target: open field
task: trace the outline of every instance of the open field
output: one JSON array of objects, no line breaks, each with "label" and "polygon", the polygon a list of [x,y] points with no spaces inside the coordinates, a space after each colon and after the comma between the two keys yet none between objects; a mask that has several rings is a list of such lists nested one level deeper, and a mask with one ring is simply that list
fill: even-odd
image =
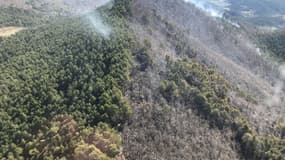
[{"label": "open field", "polygon": [[19,27],[4,27],[0,28],[0,37],[7,37],[12,35],[24,29],[25,28]]}]

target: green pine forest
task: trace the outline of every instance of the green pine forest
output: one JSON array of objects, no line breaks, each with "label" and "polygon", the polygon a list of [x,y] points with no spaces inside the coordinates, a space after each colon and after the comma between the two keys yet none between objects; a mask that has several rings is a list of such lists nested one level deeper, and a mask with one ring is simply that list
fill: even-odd
[{"label": "green pine forest", "polygon": [[259,36],[259,42],[264,50],[269,51],[269,52],[272,56],[273,57],[277,60],[283,62],[285,61],[285,31],[283,30],[279,31],[277,31],[272,33],[268,33],[262,34]]},{"label": "green pine forest", "polygon": [[[37,27],[32,27],[13,36],[0,39],[0,113],[1,117],[0,124],[0,160],[9,159],[43,159],[47,160],[60,159],[98,159],[107,160],[115,158],[121,151],[121,140],[117,131],[128,118],[131,112],[129,103],[124,96],[124,91],[129,78],[130,59],[133,42],[131,35],[127,29],[124,17],[126,13],[123,2],[118,3],[111,9],[104,9],[100,11],[107,23],[115,27],[112,35],[107,39],[98,34],[88,22],[84,16],[69,18],[59,18],[46,21],[44,25]],[[24,14],[16,9],[12,10],[1,10],[1,17],[7,17],[1,21],[7,25],[32,26],[38,24],[39,16],[30,17],[29,14]]]}]

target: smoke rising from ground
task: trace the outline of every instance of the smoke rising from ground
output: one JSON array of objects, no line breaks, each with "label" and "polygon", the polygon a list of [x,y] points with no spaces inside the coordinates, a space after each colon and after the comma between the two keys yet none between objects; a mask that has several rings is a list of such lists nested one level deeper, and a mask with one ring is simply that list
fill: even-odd
[{"label": "smoke rising from ground", "polygon": [[112,28],[108,25],[105,23],[104,22],[104,21],[100,15],[101,14],[95,11],[94,13],[87,15],[87,18],[92,26],[93,26],[96,31],[97,32],[103,36],[104,38],[108,38],[112,31]]},{"label": "smoke rising from ground", "polygon": [[214,17],[223,18],[223,15],[229,4],[228,5],[227,1],[223,0],[214,1],[210,0],[184,0],[185,2],[189,2],[193,4],[198,8],[204,11],[210,15]]},{"label": "smoke rising from ground", "polygon": [[112,1],[110,0],[98,0],[98,3],[96,5],[95,11],[89,14],[87,14],[87,18],[89,22],[95,30],[105,38],[109,38],[110,33],[111,35],[112,29],[109,25],[105,23],[102,17],[98,11],[96,10],[99,8],[103,6],[108,5],[112,6]]},{"label": "smoke rising from ground", "polygon": [[271,107],[274,106],[278,106],[282,105],[282,103],[283,99],[282,99],[284,95],[283,88],[284,90],[285,72],[285,64],[281,64],[283,65],[280,65],[279,69],[280,75],[280,79],[276,80],[276,83],[274,85],[274,89],[273,87],[274,91],[273,89],[274,92],[272,96],[267,98],[266,103],[267,105]]},{"label": "smoke rising from ground", "polygon": [[194,6],[205,12],[211,16],[214,17],[220,18],[225,20],[230,24],[238,28],[240,28],[240,25],[236,22],[231,20],[224,17],[224,14],[226,10],[229,10],[229,8],[228,8],[230,4],[226,1],[228,0],[183,0],[186,2],[194,4]]},{"label": "smoke rising from ground", "polygon": [[[105,38],[108,38],[112,31],[112,28],[105,22],[103,17],[101,15],[97,10],[102,7],[112,7],[113,3],[113,0],[79,0],[81,1],[75,0],[58,0],[60,1],[68,7],[72,12],[72,14],[79,15],[85,15],[86,21],[91,25],[94,30]],[[51,0],[54,1],[56,0]]]},{"label": "smoke rising from ground", "polygon": [[102,7],[108,7],[106,8],[112,7],[113,3],[113,0],[42,0],[42,5],[46,4],[51,7],[57,9],[61,9],[61,7],[63,11],[65,11],[70,15],[74,15],[79,16],[77,15],[82,15],[86,18],[85,20],[91,25],[94,30],[105,38],[108,38],[112,31],[112,28],[106,23],[104,19],[101,15],[97,10]]}]

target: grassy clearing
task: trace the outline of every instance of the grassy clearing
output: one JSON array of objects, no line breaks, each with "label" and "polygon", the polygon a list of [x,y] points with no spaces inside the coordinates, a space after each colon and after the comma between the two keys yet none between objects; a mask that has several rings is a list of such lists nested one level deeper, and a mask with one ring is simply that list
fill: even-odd
[{"label": "grassy clearing", "polygon": [[0,28],[0,37],[8,37],[15,34],[20,31],[24,29],[23,27],[4,27]]}]

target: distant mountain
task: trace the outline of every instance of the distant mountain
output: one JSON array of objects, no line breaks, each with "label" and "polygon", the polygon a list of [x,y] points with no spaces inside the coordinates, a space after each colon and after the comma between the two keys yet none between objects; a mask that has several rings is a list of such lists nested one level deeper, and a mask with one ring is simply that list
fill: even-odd
[{"label": "distant mountain", "polygon": [[49,14],[54,13],[71,13],[76,14],[85,12],[89,12],[93,10],[110,2],[112,0],[8,0],[10,1],[4,0],[0,0],[0,7],[12,7],[31,10],[32,9],[37,11],[44,12]]},{"label": "distant mountain", "polygon": [[217,17],[224,17],[233,20],[250,22],[258,26],[263,26],[281,28],[285,27],[285,1],[281,0],[225,0],[184,0],[184,1],[193,3],[197,7],[205,11],[211,15]]}]

